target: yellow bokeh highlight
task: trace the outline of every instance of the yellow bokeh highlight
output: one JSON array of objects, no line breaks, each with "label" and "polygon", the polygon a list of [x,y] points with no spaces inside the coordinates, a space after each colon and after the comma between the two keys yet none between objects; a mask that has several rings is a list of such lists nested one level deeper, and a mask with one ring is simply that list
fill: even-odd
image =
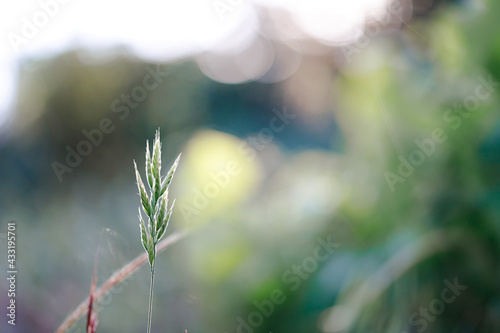
[{"label": "yellow bokeh highlight", "polygon": [[211,244],[211,246],[203,251],[199,250],[192,253],[192,266],[195,276],[208,282],[217,282],[222,281],[232,274],[233,274],[236,269],[249,255],[251,249],[240,240],[239,242],[232,242],[226,243],[223,241],[216,244]]},{"label": "yellow bokeh highlight", "polygon": [[176,189],[178,200],[176,206],[177,222],[182,227],[194,227],[202,225],[213,219],[231,220],[231,216],[237,213],[237,208],[252,192],[259,178],[259,168],[255,152],[247,143],[231,135],[212,130],[203,130],[195,134],[189,141],[185,150]]}]

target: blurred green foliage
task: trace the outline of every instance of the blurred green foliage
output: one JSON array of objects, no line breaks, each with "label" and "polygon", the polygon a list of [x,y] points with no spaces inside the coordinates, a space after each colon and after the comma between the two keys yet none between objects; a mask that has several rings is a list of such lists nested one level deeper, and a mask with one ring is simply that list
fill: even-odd
[{"label": "blurred green foliage", "polygon": [[[436,6],[432,11],[407,23],[400,33],[379,36],[335,72],[333,63],[321,56],[305,55],[303,61],[328,73],[327,80],[316,82],[313,75],[297,77],[304,86],[319,84],[325,89],[326,106],[317,115],[306,112],[284,93],[286,83],[225,85],[208,80],[191,59],[161,66],[169,75],[122,119],[112,108],[113,101],[142,83],[150,65],[119,52],[104,60],[80,49],[51,58],[26,60],[21,67],[16,117],[0,143],[1,221],[14,220],[18,222],[20,281],[19,332],[51,332],[88,293],[96,248],[100,245],[98,284],[142,251],[137,239],[136,196],[132,159],[143,155],[144,142],[160,126],[163,135],[164,161],[169,166],[180,151],[184,153],[170,197],[178,197],[171,228],[192,230],[190,236],[158,257],[153,331],[232,332],[245,320],[278,289],[287,300],[275,308],[253,332],[314,332],[318,331],[371,332],[494,332],[500,331],[500,204],[500,157],[499,86],[491,85],[494,89],[470,113],[464,103],[484,80],[500,81],[500,37],[497,33],[500,2],[489,0],[480,12],[468,2]],[[98,332],[141,332],[147,311],[148,268],[144,267],[101,305]],[[64,162],[70,146],[74,149],[85,137],[81,130],[96,129],[106,116],[116,128],[59,182],[51,165],[55,161]],[[446,138],[402,181],[388,185],[386,172],[397,174],[401,163],[419,148],[415,141],[428,140],[438,128]],[[424,326],[420,309],[440,298],[447,281],[457,280],[468,288]],[[321,236],[341,245],[309,273],[298,274],[293,268],[313,257]],[[272,130],[273,109],[295,115],[282,131]],[[272,136],[258,135],[264,129],[271,129]],[[291,282],[291,270],[299,282]]]}]

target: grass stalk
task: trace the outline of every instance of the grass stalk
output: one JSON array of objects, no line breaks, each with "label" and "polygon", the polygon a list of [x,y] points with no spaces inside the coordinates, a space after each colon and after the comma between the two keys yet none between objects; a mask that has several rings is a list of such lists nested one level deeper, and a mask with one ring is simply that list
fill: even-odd
[{"label": "grass stalk", "polygon": [[[169,188],[180,160],[181,153],[177,158],[166,175],[165,177],[161,175],[162,164],[161,157],[161,150],[160,131],[157,129],[153,143],[152,151],[150,151],[148,140],[146,143],[145,166],[146,183],[149,187],[149,194],[147,193],[145,185],[134,161],[134,166],[140,202],[139,212],[138,216],[141,242],[145,252],[144,259],[149,261],[151,269],[151,276],[147,328],[147,332],[151,333],[152,312],[154,285],[154,273],[157,250],[157,246],[162,238],[165,234],[174,208],[175,199],[169,207],[168,198]],[[130,270],[136,270],[143,262],[143,256],[137,258],[124,268]],[[64,332],[75,320],[71,315],[56,332]],[[122,281],[125,278],[120,275],[113,280],[114,275],[105,283],[114,285],[116,280]],[[85,304],[82,309],[78,308],[78,318],[85,310]],[[131,273],[122,270],[118,273],[123,274],[130,275]],[[100,295],[98,290],[95,296],[97,300]],[[144,221],[142,211],[147,216]]]},{"label": "grass stalk", "polygon": [[[98,302],[102,297],[109,293],[112,288],[123,281],[138,270],[143,265],[148,261],[148,257],[147,253],[140,254],[134,259],[117,271],[102,284],[101,287],[97,288],[94,295],[94,302]],[[89,302],[89,297],[88,297],[80,303],[66,318],[60,326],[56,329],[55,333],[64,333],[79,319],[86,314]],[[187,236],[188,232],[186,231],[182,231],[170,235],[158,243],[157,254],[161,253],[167,248]]]},{"label": "grass stalk", "polygon": [[[160,133],[158,129],[153,143],[152,152],[149,148],[149,142],[146,142],[145,166],[146,184],[149,185],[149,194],[147,193],[145,185],[134,161],[134,166],[141,207],[139,207],[139,224],[141,240],[144,249],[148,255],[148,259],[151,267],[151,277],[148,312],[147,333],[151,332],[153,298],[154,286],[154,272],[156,259],[156,247],[159,240],[164,236],[172,215],[175,199],[169,209],[168,202],[169,186],[172,180],[180,160],[181,155],[179,155],[171,167],[166,176],[161,175],[162,164],[161,157],[161,148]],[[143,219],[142,211],[146,216],[146,220]]]},{"label": "grass stalk", "polygon": [[153,264],[151,266],[151,271],[150,290],[149,301],[148,320],[148,328],[147,332],[149,333],[151,332],[152,312],[153,299],[154,281],[154,276],[155,264],[155,260],[153,260]]}]

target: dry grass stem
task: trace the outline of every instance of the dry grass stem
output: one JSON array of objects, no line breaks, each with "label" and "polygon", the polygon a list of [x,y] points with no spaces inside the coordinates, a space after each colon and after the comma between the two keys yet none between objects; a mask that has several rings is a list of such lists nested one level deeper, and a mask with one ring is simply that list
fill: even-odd
[{"label": "dry grass stem", "polygon": [[[99,288],[95,291],[94,298],[94,302],[98,301],[116,285],[120,283],[136,271],[139,267],[148,262],[148,257],[147,253],[143,253],[116,272]],[[78,306],[64,321],[55,332],[58,333],[64,333],[81,317],[86,314],[89,302],[89,298],[84,299]],[[181,231],[170,235],[158,243],[157,248],[157,253],[161,253],[163,251],[169,246],[184,238],[188,233],[185,231]]]}]

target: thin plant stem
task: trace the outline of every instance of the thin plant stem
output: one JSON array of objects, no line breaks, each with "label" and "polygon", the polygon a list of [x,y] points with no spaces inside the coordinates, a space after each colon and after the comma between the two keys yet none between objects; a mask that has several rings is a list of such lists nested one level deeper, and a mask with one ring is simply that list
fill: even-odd
[{"label": "thin plant stem", "polygon": [[[140,206],[138,213],[141,242],[146,253],[133,261],[116,273],[97,291],[95,296],[96,300],[101,296],[100,292],[104,293],[113,285],[121,281],[127,276],[137,269],[142,263],[148,260],[151,267],[151,277],[147,332],[150,333],[151,329],[154,280],[154,270],[157,247],[160,253],[163,242],[159,242],[164,235],[173,211],[175,199],[168,208],[168,188],[173,178],[181,157],[180,153],[165,177],[161,176],[161,149],[160,132],[158,128],[156,132],[152,152],[150,151],[148,140],[146,143],[146,161],[145,165],[146,173],[146,182],[150,188],[150,195],[148,195],[135,161],[133,162],[142,210],[147,216],[147,226],[143,219]],[[57,332],[64,332],[81,314],[80,312],[85,310],[79,307],[61,326]]]},{"label": "thin plant stem", "polygon": [[[168,208],[168,189],[176,170],[180,160],[181,155],[180,153],[165,177],[161,176],[161,151],[160,130],[156,130],[152,153],[150,152],[148,140],[146,143],[146,154],[145,158],[146,182],[150,188],[150,194],[148,195],[135,161],[134,166],[142,211],[139,207],[138,213],[141,241],[144,249],[148,255],[148,260],[151,267],[151,277],[148,316],[147,333],[151,332],[152,313],[154,278],[154,274],[156,251],[156,246],[158,242],[164,235],[173,211],[175,199]],[[142,216],[143,211],[147,215],[146,224]]]},{"label": "thin plant stem", "polygon": [[[109,293],[114,286],[120,283],[136,271],[139,267],[148,262],[147,253],[143,253],[117,271],[110,277],[106,280],[100,288],[96,289],[94,299],[95,302],[99,301],[102,297]],[[64,333],[80,318],[86,313],[89,301],[88,297],[77,306],[77,307],[64,321],[55,332],[58,333]],[[186,231],[182,231],[170,235],[166,238],[158,243],[157,254],[161,253],[169,246],[184,238],[189,233]]]},{"label": "thin plant stem", "polygon": [[153,263],[151,266],[151,273],[150,290],[149,301],[148,320],[148,327],[147,332],[150,333],[151,331],[152,313],[153,297],[154,279],[154,275],[155,263],[156,261],[154,257],[153,262]]}]

